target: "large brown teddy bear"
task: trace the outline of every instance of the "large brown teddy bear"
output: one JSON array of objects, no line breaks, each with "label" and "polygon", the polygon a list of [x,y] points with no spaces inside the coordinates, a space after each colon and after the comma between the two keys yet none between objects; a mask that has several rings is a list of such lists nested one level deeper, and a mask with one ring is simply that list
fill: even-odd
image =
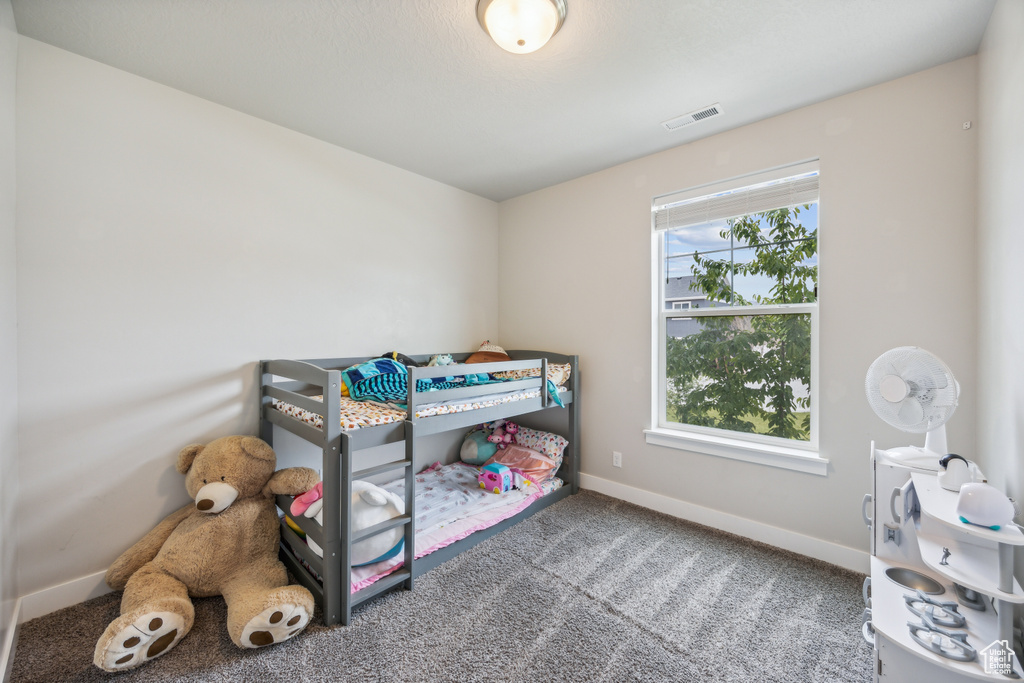
[{"label": "large brown teddy bear", "polygon": [[227,627],[232,641],[241,648],[256,648],[287,640],[305,627],[314,611],[314,598],[304,587],[287,585],[287,572],[278,558],[279,527],[274,498],[276,494],[296,495],[311,489],[319,481],[316,472],[307,468],[290,468],[276,472],[276,454],[263,440],[246,436],[228,436],[204,445],[190,445],[178,454],[177,470],[185,476],[186,489],[195,502],[171,514],[116,560],[106,573],[106,582],[112,589],[124,591],[120,616],[111,622],[97,643],[93,663],[109,672],[132,668],[170,650],[192,627],[195,612],[190,598],[223,595],[228,606]]}]

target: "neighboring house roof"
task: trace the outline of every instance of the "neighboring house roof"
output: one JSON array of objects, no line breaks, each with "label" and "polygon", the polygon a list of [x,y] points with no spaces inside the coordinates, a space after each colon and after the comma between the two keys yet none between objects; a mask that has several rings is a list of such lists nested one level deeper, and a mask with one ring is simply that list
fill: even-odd
[{"label": "neighboring house roof", "polygon": [[708,299],[703,292],[696,288],[690,289],[695,278],[692,276],[682,276],[667,279],[665,283],[664,290],[664,297],[665,301],[684,299],[703,301],[711,301],[717,303],[723,303],[713,299]]},{"label": "neighboring house roof", "polygon": [[[690,288],[695,278],[691,276],[682,276],[667,279],[664,285],[664,305],[666,309],[672,309],[671,301],[690,301],[696,307],[705,307],[708,302],[717,303],[713,300],[709,300],[700,290]],[[699,332],[702,328],[701,322],[691,318],[675,318],[667,321],[667,334],[672,337],[680,338]]]},{"label": "neighboring house roof", "polygon": [[680,277],[670,278],[665,282],[664,295],[666,300],[672,299],[691,298],[706,298],[698,289],[689,289],[695,277],[692,276],[684,276]]}]

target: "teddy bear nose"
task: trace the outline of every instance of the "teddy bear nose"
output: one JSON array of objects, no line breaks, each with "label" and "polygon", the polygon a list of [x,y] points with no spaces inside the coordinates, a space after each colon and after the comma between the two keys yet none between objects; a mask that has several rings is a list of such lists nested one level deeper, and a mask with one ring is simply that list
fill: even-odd
[{"label": "teddy bear nose", "polygon": [[213,514],[221,512],[232,504],[238,496],[239,491],[229,484],[217,481],[203,486],[196,494],[196,507],[199,511]]}]

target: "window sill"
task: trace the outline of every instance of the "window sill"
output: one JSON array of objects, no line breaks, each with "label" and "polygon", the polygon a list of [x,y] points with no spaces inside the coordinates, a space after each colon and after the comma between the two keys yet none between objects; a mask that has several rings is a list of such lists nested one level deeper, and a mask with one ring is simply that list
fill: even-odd
[{"label": "window sill", "polygon": [[820,457],[816,451],[779,445],[758,443],[714,435],[685,431],[657,428],[644,430],[648,444],[705,454],[822,476],[827,476],[829,460]]}]

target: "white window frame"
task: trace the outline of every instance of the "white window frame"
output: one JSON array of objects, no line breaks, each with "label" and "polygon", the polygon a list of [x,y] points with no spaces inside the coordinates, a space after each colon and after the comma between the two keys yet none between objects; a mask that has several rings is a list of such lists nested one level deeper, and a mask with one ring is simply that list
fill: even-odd
[{"label": "white window frame", "polygon": [[[818,409],[820,401],[819,382],[818,303],[773,305],[769,306],[721,306],[682,310],[665,308],[663,267],[664,261],[664,231],[657,228],[652,210],[652,399],[650,428],[644,430],[646,442],[650,444],[744,461],[823,476],[827,476],[829,461],[820,455],[818,445]],[[764,315],[767,314],[809,314],[811,322],[810,437],[807,442],[693,425],[666,422],[666,344],[668,319],[711,316]],[[816,170],[818,161],[814,160],[688,190],[670,195],[672,201],[684,201],[690,196],[697,197],[797,175],[811,169]],[[665,197],[655,197],[654,206],[664,203]]]}]

